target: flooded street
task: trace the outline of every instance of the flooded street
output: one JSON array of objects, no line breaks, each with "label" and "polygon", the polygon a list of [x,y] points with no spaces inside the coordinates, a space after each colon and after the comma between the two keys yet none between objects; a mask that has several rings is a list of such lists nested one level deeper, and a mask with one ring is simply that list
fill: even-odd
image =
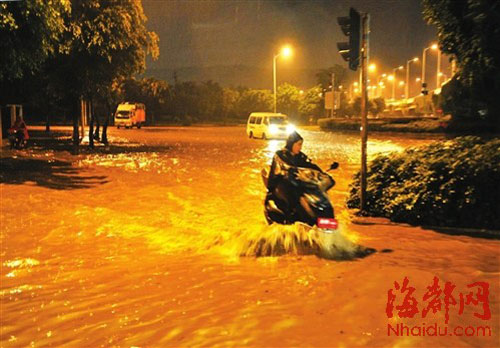
[{"label": "flooded street", "polygon": [[[247,139],[243,127],[157,127],[138,130],[110,129],[111,149],[97,148],[94,154],[84,150],[79,156],[35,146],[26,151],[4,150],[2,155],[1,212],[1,347],[59,347],[247,346],[424,347],[439,346],[460,347],[499,347],[500,241],[395,224],[354,224],[345,203],[352,175],[359,169],[359,135],[299,130],[305,141],[302,150],[324,169],[334,160],[341,165],[332,175],[338,183],[329,193],[335,207],[341,233],[324,241],[334,246],[328,259],[294,250],[282,256],[256,257],[251,246],[278,233],[293,233],[301,226],[267,226],[263,213],[264,188],[260,175],[261,169],[269,165],[274,152],[284,145],[284,141]],[[490,326],[491,336],[396,337],[388,334],[388,325],[445,325],[445,310],[403,319],[396,315],[390,320],[386,313],[388,291],[407,276],[423,311],[422,297],[438,276],[442,289],[446,281],[456,285],[454,295],[458,304],[450,306],[449,326]],[[429,143],[434,140],[381,135],[369,137],[368,157]],[[491,319],[482,321],[473,314],[484,312],[481,304],[467,303],[459,315],[459,292],[469,293],[468,283],[489,282],[489,304]],[[375,248],[377,252],[364,258],[355,258],[355,251],[359,245]],[[401,303],[404,296],[400,291],[397,303]]]}]

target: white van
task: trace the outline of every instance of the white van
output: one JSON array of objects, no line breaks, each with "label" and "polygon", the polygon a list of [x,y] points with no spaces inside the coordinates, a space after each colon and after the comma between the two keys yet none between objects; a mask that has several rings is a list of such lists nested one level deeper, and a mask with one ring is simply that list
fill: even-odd
[{"label": "white van", "polygon": [[249,138],[260,138],[264,139],[279,138],[287,138],[289,134],[295,130],[295,127],[289,123],[287,115],[279,113],[261,112],[252,112],[248,119],[246,132]]}]

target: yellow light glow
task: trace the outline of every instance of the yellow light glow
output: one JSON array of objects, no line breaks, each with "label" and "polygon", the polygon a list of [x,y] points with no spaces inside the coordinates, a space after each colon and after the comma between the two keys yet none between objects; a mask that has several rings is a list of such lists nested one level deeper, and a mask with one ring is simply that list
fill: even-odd
[{"label": "yellow light glow", "polygon": [[401,86],[405,85],[404,84],[404,81],[400,81],[399,84]]},{"label": "yellow light glow", "polygon": [[405,68],[403,66],[399,66],[397,69],[401,70]]},{"label": "yellow light glow", "polygon": [[354,90],[355,93],[358,93],[359,91],[358,87],[357,89],[356,87]]},{"label": "yellow light glow", "polygon": [[281,55],[285,58],[287,58],[291,56],[292,54],[292,50],[290,46],[284,46],[281,51]]},{"label": "yellow light glow", "polygon": [[421,80],[421,78],[416,78],[416,82],[422,81]]},{"label": "yellow light glow", "polygon": [[373,63],[369,65],[369,71],[372,72],[376,70],[376,64]]},{"label": "yellow light glow", "polygon": [[393,81],[394,79],[394,75],[389,75],[388,78],[389,81]]},{"label": "yellow light glow", "polygon": [[438,49],[438,45],[437,44],[433,44],[431,47],[431,49],[435,50]]},{"label": "yellow light glow", "polygon": [[354,82],[353,84],[356,88],[358,86],[358,82]]},{"label": "yellow light glow", "polygon": [[420,58],[416,57],[411,60],[414,62],[416,62],[420,60],[418,59]]}]

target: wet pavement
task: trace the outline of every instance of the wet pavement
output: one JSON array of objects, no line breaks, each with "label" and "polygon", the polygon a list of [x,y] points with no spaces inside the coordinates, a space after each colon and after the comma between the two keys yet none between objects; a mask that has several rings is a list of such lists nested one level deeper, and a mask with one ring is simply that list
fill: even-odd
[{"label": "wet pavement", "polygon": [[[301,230],[301,226],[266,226],[262,208],[264,190],[259,171],[269,164],[273,154],[285,142],[248,139],[242,127],[159,127],[138,130],[110,129],[111,148],[99,146],[92,152],[84,149],[77,157],[41,142],[24,151],[2,150],[1,189],[1,347],[45,346],[94,347],[100,346],[137,347],[166,346],[409,346],[475,346],[488,347],[499,346],[499,240],[448,234],[429,229],[393,224],[360,225],[352,223],[352,216],[345,206],[349,182],[359,166],[359,138],[357,134],[326,133],[303,130],[304,151],[324,169],[335,159],[341,166],[333,175],[338,184],[330,191],[340,224],[340,234],[319,238],[329,249],[329,258],[319,257],[292,244],[285,255],[255,258],[253,246],[260,240],[272,241],[278,235],[303,237],[317,232]],[[388,326],[399,323],[411,326],[437,324],[442,326],[491,327],[491,336],[454,336],[433,337],[388,335]],[[387,317],[388,290],[402,283],[406,276],[414,289],[421,310],[412,318]],[[456,305],[449,307],[449,322],[445,325],[444,302],[441,309],[422,318],[423,297],[435,276],[443,289],[446,281],[455,285]],[[434,139],[389,135],[374,135],[368,141],[369,157],[431,142]],[[492,319],[482,320],[473,315],[484,311],[480,304],[464,304],[463,313],[459,314],[459,292],[468,293],[467,285],[478,281],[489,283],[489,305]],[[375,254],[363,258],[355,257],[360,245],[377,249]],[[400,291],[396,303],[401,303],[404,296]]]}]

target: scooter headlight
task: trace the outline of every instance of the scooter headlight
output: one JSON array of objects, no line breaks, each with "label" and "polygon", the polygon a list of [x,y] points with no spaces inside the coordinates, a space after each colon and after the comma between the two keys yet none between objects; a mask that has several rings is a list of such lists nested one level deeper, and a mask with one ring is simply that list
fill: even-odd
[{"label": "scooter headlight", "polygon": [[295,130],[295,126],[292,124],[288,124],[286,129],[288,134],[290,134],[294,132]]},{"label": "scooter headlight", "polygon": [[269,127],[269,132],[272,134],[274,134],[278,132],[278,126],[274,124],[271,124]]}]

